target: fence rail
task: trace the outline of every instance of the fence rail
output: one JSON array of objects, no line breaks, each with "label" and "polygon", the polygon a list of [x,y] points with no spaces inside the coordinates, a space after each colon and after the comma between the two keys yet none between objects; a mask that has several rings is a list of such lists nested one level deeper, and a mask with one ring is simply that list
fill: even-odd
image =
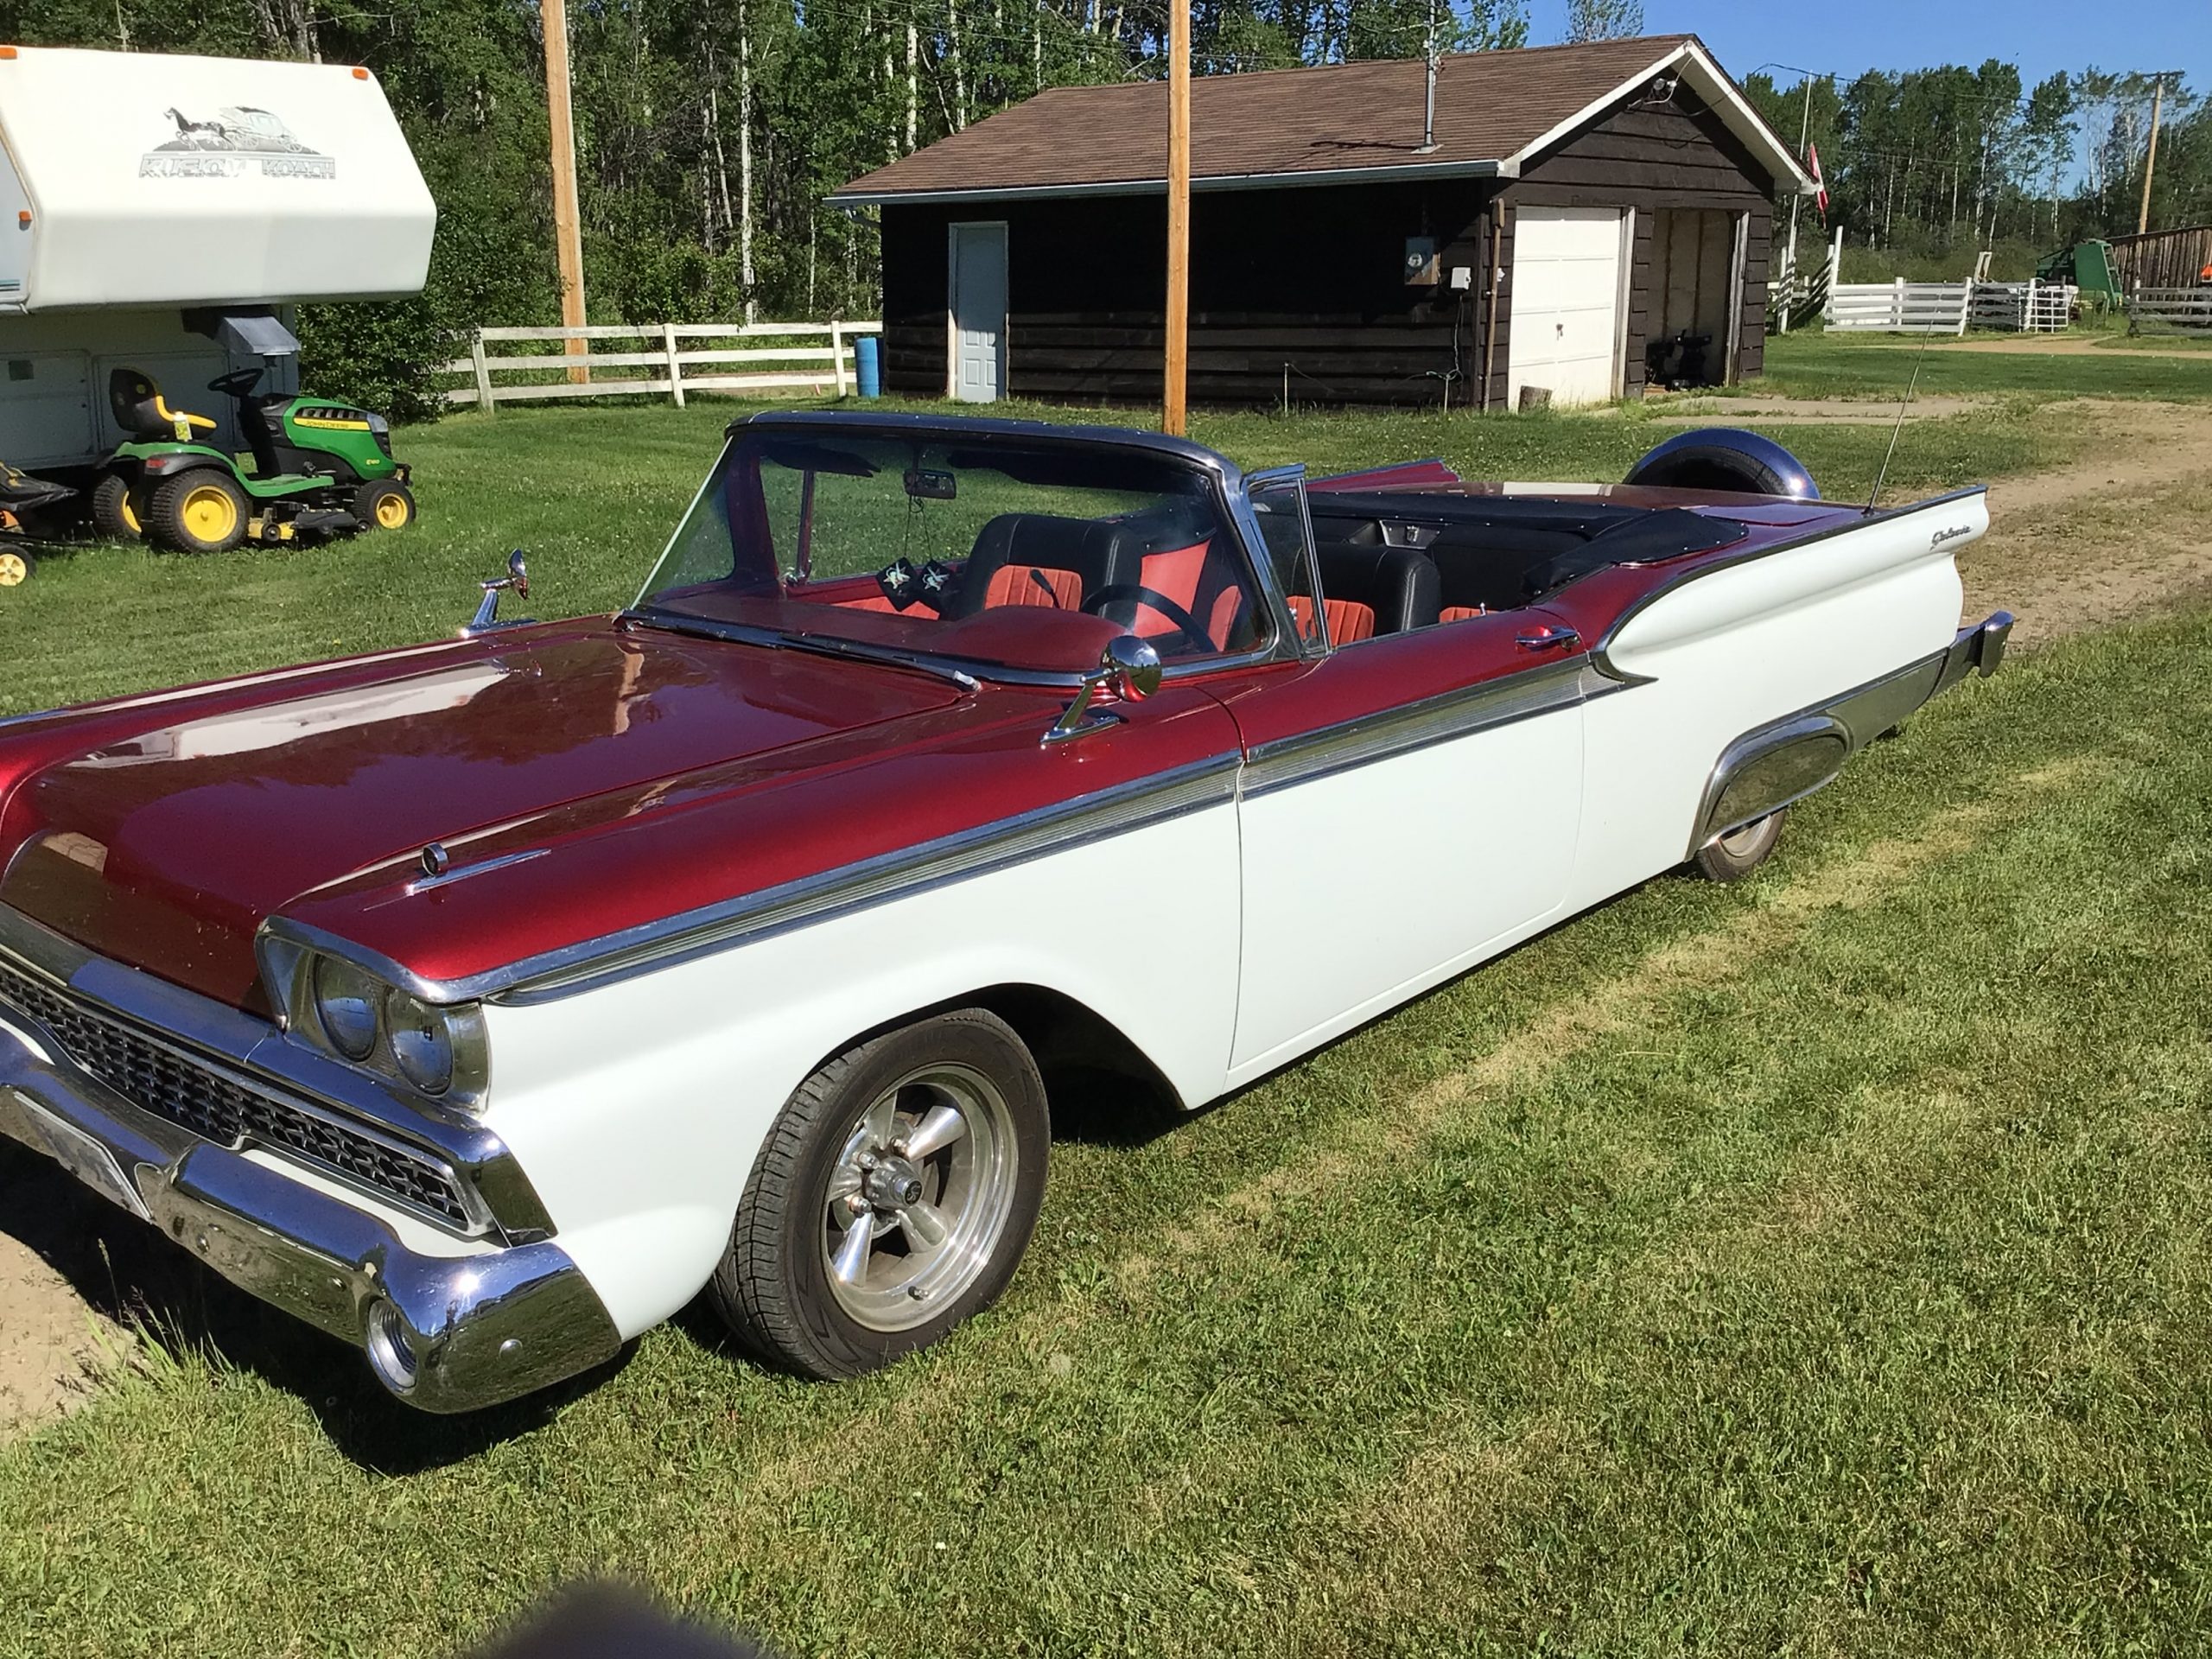
[{"label": "fence rail", "polygon": [[2131,320],[2139,325],[2146,323],[2189,331],[2212,330],[2212,286],[2141,288],[2130,296],[2126,306]]},{"label": "fence rail", "polygon": [[[691,391],[806,391],[844,395],[856,385],[855,338],[880,333],[880,321],[835,320],[823,323],[672,323],[553,327],[493,327],[475,332],[468,357],[441,365],[444,374],[469,376],[470,384],[444,391],[447,404],[495,410],[500,404],[531,400],[665,394],[680,408]],[[550,342],[564,346],[557,352],[499,352],[486,347]],[[658,373],[600,378],[604,371],[658,370]],[[688,341],[774,343],[688,346]],[[515,373],[537,377],[521,383],[500,378]],[[623,342],[624,349],[597,349],[600,342]],[[571,355],[564,347],[581,340],[586,350]]]},{"label": "fence rail", "polygon": [[1970,327],[2020,332],[2059,332],[2069,325],[2079,290],[2068,284],[1973,283],[1910,283],[1901,279],[1887,284],[1837,284],[1830,289],[1825,316],[1830,330],[1961,334]]}]

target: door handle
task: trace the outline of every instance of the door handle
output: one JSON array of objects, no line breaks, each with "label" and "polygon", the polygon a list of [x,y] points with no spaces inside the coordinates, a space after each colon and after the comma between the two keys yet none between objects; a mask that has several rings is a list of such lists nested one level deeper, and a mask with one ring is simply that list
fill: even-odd
[{"label": "door handle", "polygon": [[1540,651],[1570,646],[1579,643],[1580,634],[1575,629],[1562,626],[1541,625],[1516,634],[1516,643],[1525,650]]}]

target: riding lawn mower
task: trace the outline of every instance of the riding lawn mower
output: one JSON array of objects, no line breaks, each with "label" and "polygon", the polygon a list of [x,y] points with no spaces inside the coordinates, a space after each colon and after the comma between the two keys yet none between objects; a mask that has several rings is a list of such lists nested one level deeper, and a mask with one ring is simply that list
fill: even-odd
[{"label": "riding lawn mower", "polygon": [[401,529],[416,516],[406,466],[392,459],[389,423],[372,412],[309,397],[256,392],[264,370],[249,366],[217,378],[208,388],[234,399],[238,429],[250,448],[251,465],[202,438],[217,428],[211,417],[172,407],[149,375],[120,367],[110,376],[110,403],[117,424],[131,437],[114,451],[92,495],[92,520],[102,534],[147,537],[165,548],[192,554],[224,552],[247,539],[274,543],[375,528]]}]

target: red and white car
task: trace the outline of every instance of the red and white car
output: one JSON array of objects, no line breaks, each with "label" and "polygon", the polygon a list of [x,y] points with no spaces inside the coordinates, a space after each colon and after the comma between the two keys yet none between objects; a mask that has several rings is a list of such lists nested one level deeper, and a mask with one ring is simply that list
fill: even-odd
[{"label": "red and white car", "polygon": [[928,417],[787,414],[741,423],[636,605],[616,617],[474,626],[456,639],[0,723],[0,1124],[257,1294],[359,1346],[394,1394],[434,1411],[482,1407],[583,1370],[704,1292],[752,1351],[803,1374],[842,1377],[935,1340],[1001,1293],[1017,1267],[1044,1198],[1052,1082],[1077,1064],[1195,1108],[1582,909],[1685,861],[1727,878],[1767,856],[1786,808],[1953,680],[1997,666],[2010,617],[1960,630],[1955,552],[1986,525],[1979,490],[1879,512],[1821,502],[1788,454],[1748,435],[1700,434],[1662,448],[1622,486],[1482,487],[1430,462],[1307,484],[1296,468],[1249,476],[1201,447],[1139,433]]}]

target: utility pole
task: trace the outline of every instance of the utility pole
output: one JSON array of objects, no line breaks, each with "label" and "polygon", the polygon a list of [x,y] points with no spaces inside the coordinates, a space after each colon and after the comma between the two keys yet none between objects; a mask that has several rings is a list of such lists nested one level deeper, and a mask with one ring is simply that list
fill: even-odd
[{"label": "utility pole", "polygon": [[1170,0],[1168,165],[1166,181],[1167,257],[1162,432],[1179,437],[1185,434],[1190,213],[1190,0]]},{"label": "utility pole", "polygon": [[[563,327],[583,327],[586,315],[571,103],[565,0],[540,0],[545,51],[556,249],[561,287]],[[580,337],[563,341],[567,356],[581,359],[588,353],[588,342]],[[566,376],[571,384],[587,384],[589,369],[581,362],[569,365]]]},{"label": "utility pole", "polygon": [[2170,75],[2178,78],[2179,72],[2162,72],[2153,77],[2153,103],[2151,120],[2145,177],[2139,219],[2138,235],[2147,232],[2160,120],[2164,80]]}]

